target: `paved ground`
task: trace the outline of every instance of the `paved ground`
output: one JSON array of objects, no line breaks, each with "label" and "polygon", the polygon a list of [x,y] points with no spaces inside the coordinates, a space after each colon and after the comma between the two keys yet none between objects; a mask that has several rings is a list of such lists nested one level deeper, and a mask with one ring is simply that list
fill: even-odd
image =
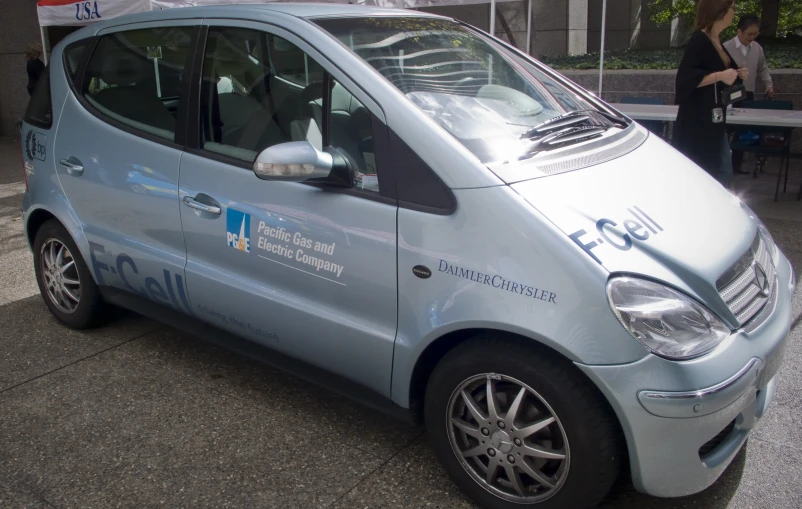
[{"label": "paved ground", "polygon": [[[412,428],[288,376],[210,346],[145,319],[124,313],[108,327],[83,334],[60,327],[46,310],[35,285],[30,254],[23,238],[18,212],[23,187],[16,139],[0,139],[0,428],[0,508],[104,508],[121,507],[258,508],[475,507],[458,492],[435,461],[420,429]],[[742,452],[716,485],[696,496],[672,500],[655,499],[638,494],[623,480],[603,506],[607,508],[802,508],[802,325],[802,291],[795,301],[796,327],[771,410]],[[802,274],[802,202],[793,201],[790,191],[777,204],[771,202],[774,174],[757,179],[739,178],[738,187],[766,220],[783,250],[792,258],[797,274]],[[795,192],[802,177],[802,165],[791,182]]]}]

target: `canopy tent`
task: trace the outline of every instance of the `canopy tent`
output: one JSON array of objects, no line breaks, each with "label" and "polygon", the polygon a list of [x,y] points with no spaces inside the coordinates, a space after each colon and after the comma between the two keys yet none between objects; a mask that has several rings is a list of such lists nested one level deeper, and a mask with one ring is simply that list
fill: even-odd
[{"label": "canopy tent", "polygon": [[[280,2],[283,0],[40,0],[37,5],[37,10],[41,33],[44,59],[47,64],[49,43],[46,27],[55,26],[85,26],[102,20],[139,12],[171,8],[210,5],[248,4]],[[510,2],[518,0],[316,0],[328,3],[338,3],[364,5],[392,8],[413,8],[490,3],[490,13],[489,30],[491,35],[495,35],[495,6],[497,2]],[[603,4],[602,13],[600,62],[599,69],[599,97],[602,92],[603,68],[607,0],[601,0]],[[532,0],[528,0],[527,36],[526,53],[530,53],[532,21]],[[302,2],[311,0],[294,0]]]}]

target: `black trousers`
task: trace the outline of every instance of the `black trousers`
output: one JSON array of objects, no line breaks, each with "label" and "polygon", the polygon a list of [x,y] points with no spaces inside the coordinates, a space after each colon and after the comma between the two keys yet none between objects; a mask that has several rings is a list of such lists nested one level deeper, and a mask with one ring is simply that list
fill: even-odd
[{"label": "black trousers", "polygon": [[[738,150],[732,150],[732,165],[733,171],[737,171],[741,169],[742,164],[744,155],[742,151]],[[754,92],[746,92],[746,100],[750,101],[754,100]],[[735,127],[734,126],[729,129],[731,133],[735,131]]]}]

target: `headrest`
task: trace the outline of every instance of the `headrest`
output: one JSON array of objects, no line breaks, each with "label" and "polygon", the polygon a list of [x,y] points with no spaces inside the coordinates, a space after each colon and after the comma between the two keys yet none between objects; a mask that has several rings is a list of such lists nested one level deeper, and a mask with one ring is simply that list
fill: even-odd
[{"label": "headrest", "polygon": [[103,57],[101,72],[101,77],[105,83],[121,86],[130,85],[142,82],[146,75],[145,67],[146,59],[129,50],[117,49],[106,51]]},{"label": "headrest", "polygon": [[339,82],[336,82],[332,90],[332,111],[344,111],[350,113],[352,96]]}]

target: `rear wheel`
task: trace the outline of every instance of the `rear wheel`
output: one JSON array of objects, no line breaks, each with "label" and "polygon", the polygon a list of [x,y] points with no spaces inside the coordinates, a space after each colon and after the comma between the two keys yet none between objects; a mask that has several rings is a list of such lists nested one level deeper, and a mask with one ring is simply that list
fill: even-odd
[{"label": "rear wheel", "polygon": [[438,364],[428,383],[425,405],[426,424],[432,446],[448,473],[460,488],[482,506],[495,509],[528,508],[574,508],[593,507],[607,495],[620,470],[616,424],[598,392],[570,363],[561,358],[502,338],[482,337],[464,343],[451,352]]},{"label": "rear wheel", "polygon": [[64,227],[58,221],[51,219],[42,225],[37,232],[34,243],[34,261],[36,277],[39,288],[46,305],[54,316],[67,325],[77,329],[90,327],[99,323],[103,313],[103,303],[98,289],[72,238]]}]

